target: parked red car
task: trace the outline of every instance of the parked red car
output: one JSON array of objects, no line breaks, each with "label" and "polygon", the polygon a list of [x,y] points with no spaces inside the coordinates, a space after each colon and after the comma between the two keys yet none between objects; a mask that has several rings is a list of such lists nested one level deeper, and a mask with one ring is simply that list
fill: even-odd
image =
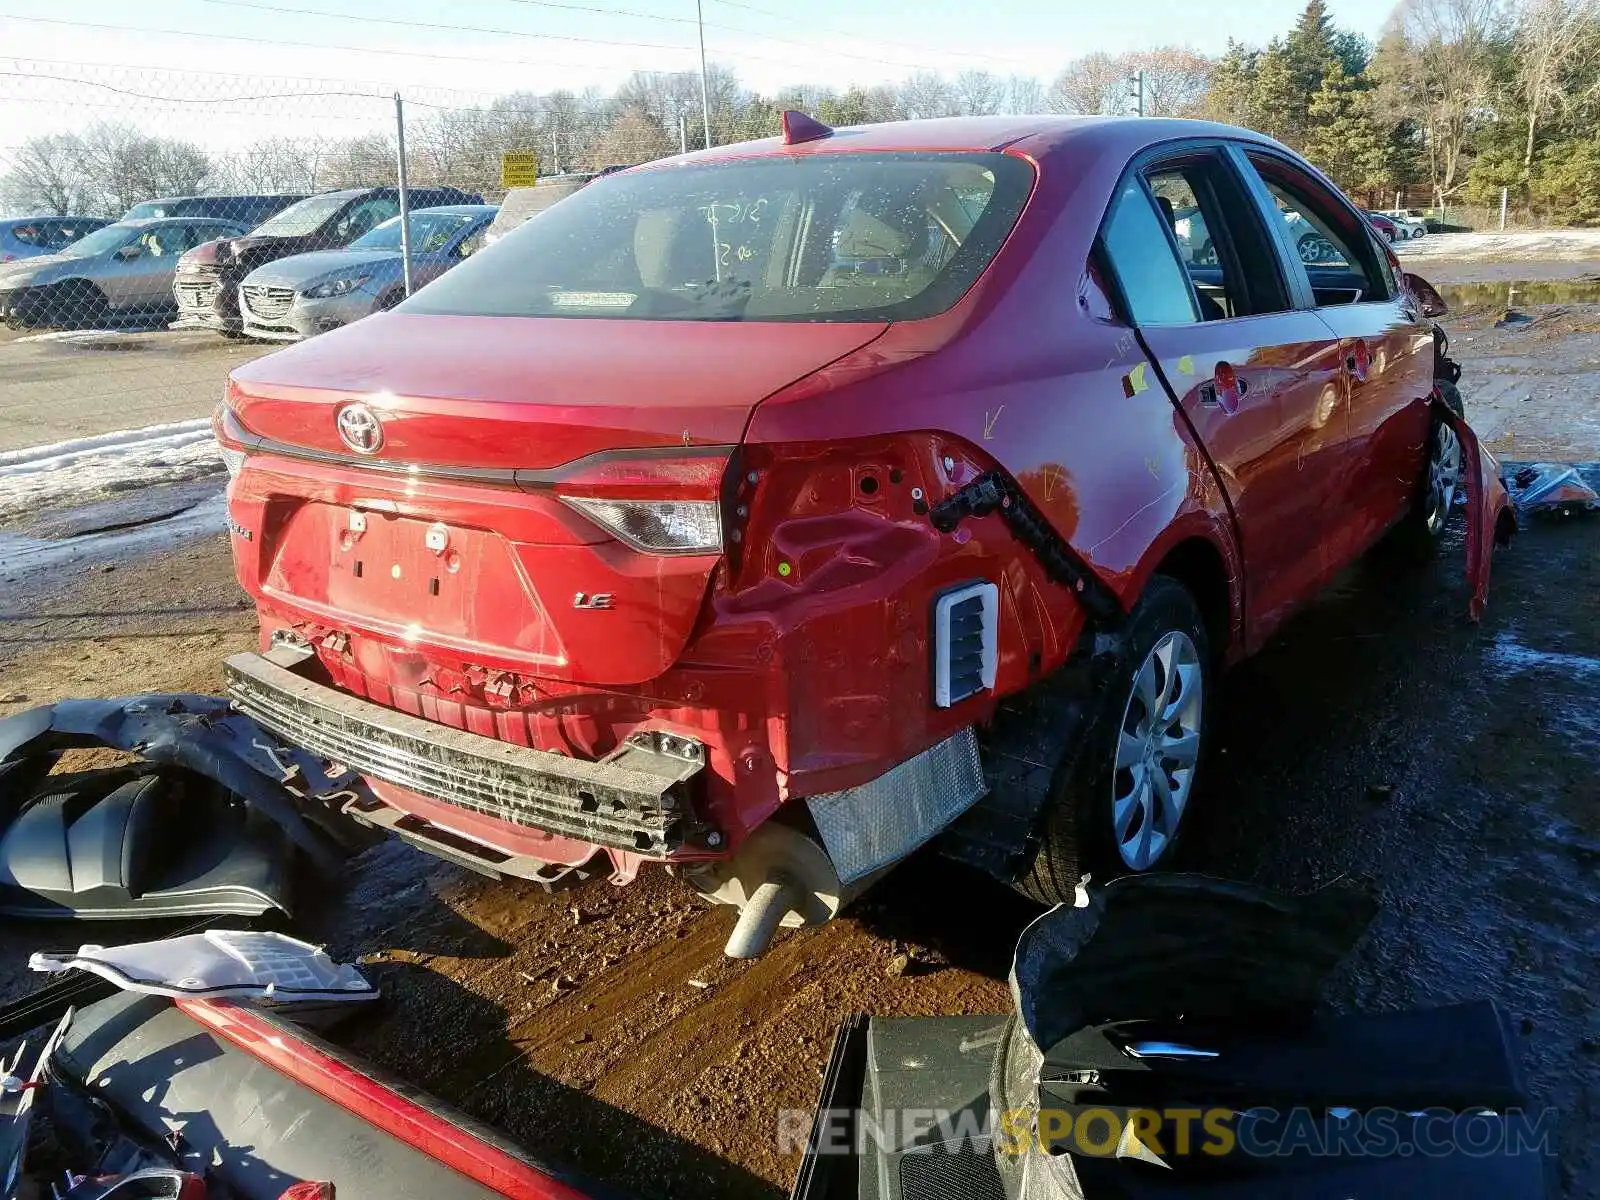
[{"label": "parked red car", "polygon": [[1371,225],[1391,244],[1397,240],[1399,233],[1397,225],[1390,218],[1378,213],[1362,210],[1362,214]]},{"label": "parked red car", "polygon": [[[1337,572],[1399,524],[1437,534],[1468,464],[1480,585],[1503,492],[1458,416],[1421,282],[1403,278],[1356,208],[1307,163],[1269,139],[1232,127],[1163,120],[993,118],[923,121],[836,131],[789,113],[785,138],[701,152],[602,178],[385,314],[236,369],[217,426],[236,469],[229,505],[239,579],[259,606],[262,652],[229,660],[235,701],[271,729],[366,775],[373,791],[351,811],[477,869],[567,883],[597,872],[624,883],[647,861],[672,863],[707,894],[745,906],[735,944],[759,949],[777,919],[815,919],[945,825],[945,847],[1051,901],[1069,896],[1082,871],[1141,871],[1169,862],[1189,810],[1219,670],[1252,652]],[[1309,225],[1337,252],[1302,263],[1294,232]]]}]

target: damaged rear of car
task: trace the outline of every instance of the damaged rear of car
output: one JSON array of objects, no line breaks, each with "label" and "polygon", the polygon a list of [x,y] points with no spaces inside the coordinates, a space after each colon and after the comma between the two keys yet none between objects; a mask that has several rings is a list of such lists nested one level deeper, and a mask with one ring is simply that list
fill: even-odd
[{"label": "damaged rear of car", "polygon": [[[239,578],[261,613],[261,651],[228,662],[233,701],[268,729],[366,777],[372,791],[350,813],[477,869],[560,885],[599,875],[626,883],[648,861],[674,866],[707,895],[745,909],[730,950],[756,953],[777,924],[823,919],[878,873],[952,823],[951,850],[1048,900],[1097,861],[1142,871],[1165,860],[1196,774],[1210,672],[1249,651],[1339,563],[1330,559],[1249,610],[1238,527],[1258,510],[1234,503],[1227,465],[1210,459],[1161,347],[1120,304],[1097,226],[1129,160],[1150,138],[1193,136],[1194,125],[1001,119],[907,124],[841,135],[791,114],[785,140],[711,151],[595,181],[395,309],[235,371],[216,428],[233,472],[229,511]],[[1237,366],[1269,406],[1343,387],[1341,338],[1310,313],[1271,321],[1272,345]],[[1390,371],[1381,470],[1423,477],[1432,369],[1426,327],[1404,327],[1405,368]],[[1296,503],[1326,507],[1351,448],[1344,419],[1301,430],[1269,462],[1313,464],[1324,483]],[[1340,553],[1354,554],[1412,509],[1412,484],[1371,497]],[[1201,340],[1173,359],[1220,381],[1235,370]],[[1248,417],[1257,458],[1287,433]],[[1295,543],[1274,526],[1258,541],[1285,557]],[[1327,378],[1300,365],[1313,332]],[[1275,466],[1260,496],[1294,480]]]}]

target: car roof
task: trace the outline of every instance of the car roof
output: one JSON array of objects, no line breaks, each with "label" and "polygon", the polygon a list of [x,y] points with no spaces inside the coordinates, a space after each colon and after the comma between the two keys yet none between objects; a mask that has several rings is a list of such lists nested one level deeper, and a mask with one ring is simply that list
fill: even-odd
[{"label": "car roof", "polygon": [[1223,137],[1276,146],[1274,140],[1244,128],[1212,122],[1169,118],[1028,115],[942,118],[893,122],[838,128],[829,136],[788,146],[778,137],[717,147],[643,165],[632,170],[661,169],[664,165],[754,157],[780,157],[847,152],[989,152],[1013,149],[1036,156],[1072,147],[1093,153],[1119,151],[1130,156],[1147,146],[1178,139]]},{"label": "car roof", "polygon": [[176,223],[206,225],[228,225],[240,227],[246,223],[234,219],[202,216],[164,216],[156,217],[136,218],[114,222],[116,226],[136,229],[159,225]]},{"label": "car roof", "polygon": [[80,215],[70,215],[43,213],[23,216],[6,218],[0,218],[0,227],[9,227],[45,221],[56,221],[79,222],[98,221],[105,225],[110,223],[109,218]]},{"label": "car roof", "polygon": [[498,210],[498,206],[486,204],[456,204],[424,207],[410,210],[412,215],[417,215],[423,213],[436,213],[460,215],[491,215]]}]

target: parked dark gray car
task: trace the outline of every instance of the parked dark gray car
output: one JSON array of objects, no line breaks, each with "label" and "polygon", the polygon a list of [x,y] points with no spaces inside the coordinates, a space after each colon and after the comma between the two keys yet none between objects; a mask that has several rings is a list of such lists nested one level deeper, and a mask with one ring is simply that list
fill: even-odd
[{"label": "parked dark gray car", "polygon": [[14,327],[65,326],[95,326],[117,318],[170,314],[174,310],[173,281],[179,256],[196,245],[219,238],[236,236],[246,231],[236,222],[207,218],[176,218],[117,222],[97,230],[53,254],[0,266],[0,317]]},{"label": "parked dark gray car", "polygon": [[[291,341],[307,338],[392,306],[404,298],[400,218],[396,215],[344,248],[297,254],[261,266],[246,276],[239,290],[244,334],[259,339]],[[439,276],[478,249],[498,207],[466,204],[418,209],[410,214],[413,286],[417,288]]]},{"label": "parked dark gray car", "polygon": [[87,234],[108,224],[107,219],[98,217],[49,215],[0,220],[0,264],[55,253]]},{"label": "parked dark gray car", "polygon": [[157,198],[136,204],[124,214],[123,220],[186,216],[215,217],[236,222],[251,229],[293,204],[306,198],[306,193],[278,193],[274,194],[189,196]]}]

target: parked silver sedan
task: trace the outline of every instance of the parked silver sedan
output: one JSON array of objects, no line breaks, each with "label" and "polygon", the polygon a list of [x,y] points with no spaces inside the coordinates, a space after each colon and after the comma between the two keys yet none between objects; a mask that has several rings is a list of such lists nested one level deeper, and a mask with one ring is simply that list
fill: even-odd
[{"label": "parked silver sedan", "polygon": [[213,218],[164,218],[124,221],[102,227],[54,253],[0,266],[0,317],[14,327],[65,326],[96,326],[118,318],[163,316],[174,310],[173,283],[179,255],[200,243],[247,232],[237,221]]},{"label": "parked silver sedan", "polygon": [[[265,264],[244,277],[238,297],[245,335],[259,339],[293,341],[308,338],[396,305],[404,296],[400,217],[395,216],[343,248],[298,254]],[[415,210],[409,215],[413,287],[421,287],[479,249],[498,208],[491,205],[450,205]]]}]

